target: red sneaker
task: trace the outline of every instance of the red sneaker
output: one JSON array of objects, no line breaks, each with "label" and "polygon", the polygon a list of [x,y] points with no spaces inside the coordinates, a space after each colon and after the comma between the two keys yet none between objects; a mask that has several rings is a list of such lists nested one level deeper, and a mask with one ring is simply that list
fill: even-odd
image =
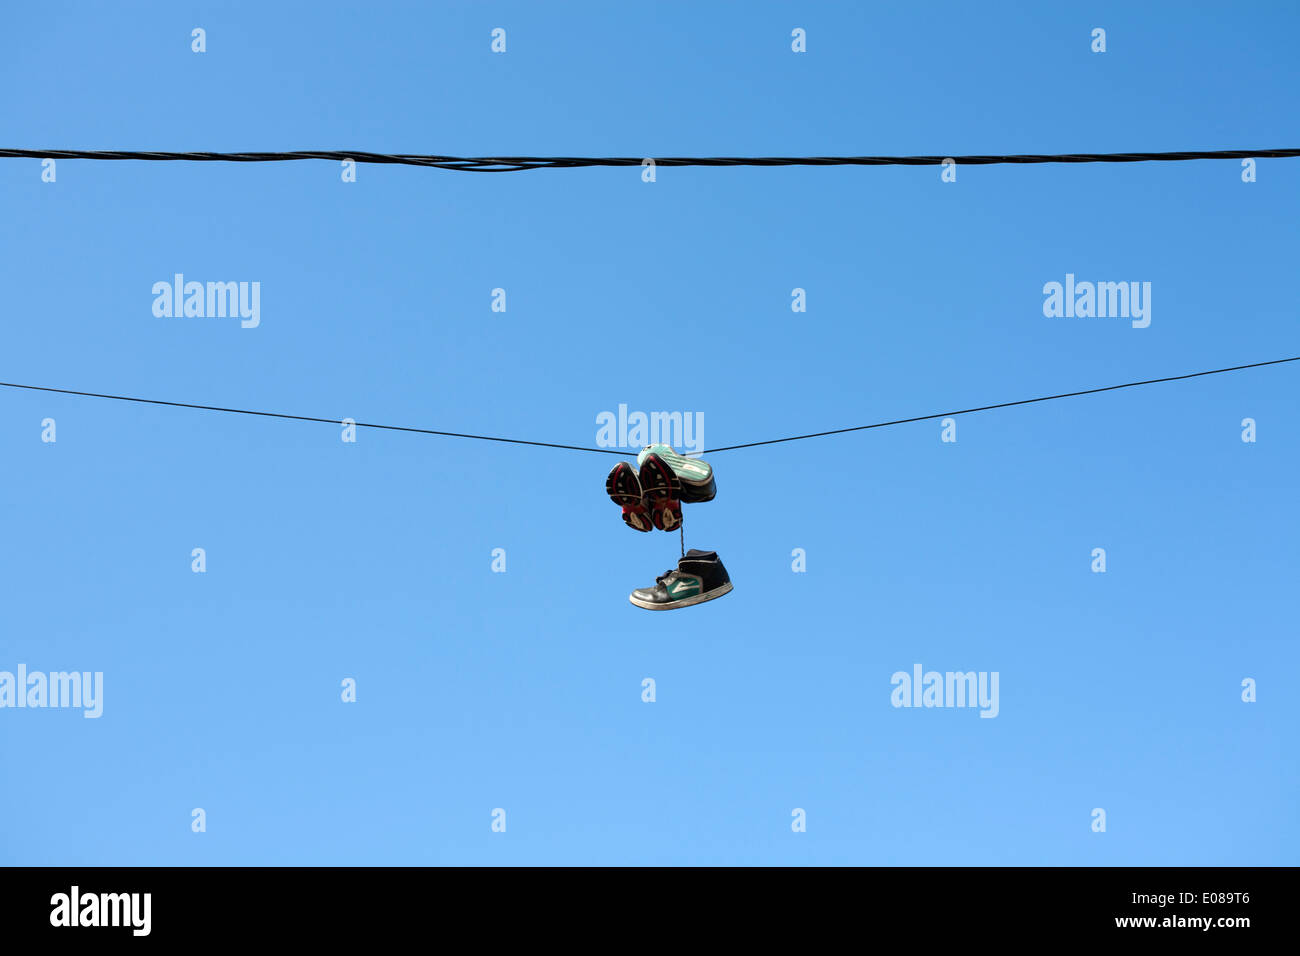
[{"label": "red sneaker", "polygon": [[664,531],[671,531],[679,528],[683,520],[680,500],[682,493],[682,485],[675,471],[657,454],[651,453],[642,459],[639,475],[639,484],[645,501],[650,509],[650,517],[654,527]]},{"label": "red sneaker", "polygon": [[610,472],[606,482],[606,492],[614,503],[622,506],[622,518],[627,525],[635,530],[649,532],[656,526],[643,492],[637,472],[628,462],[619,462]]}]

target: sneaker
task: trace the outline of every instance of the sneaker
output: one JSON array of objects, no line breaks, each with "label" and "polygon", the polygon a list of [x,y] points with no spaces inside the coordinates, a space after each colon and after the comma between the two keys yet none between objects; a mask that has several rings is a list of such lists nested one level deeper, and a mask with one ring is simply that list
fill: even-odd
[{"label": "sneaker", "polygon": [[712,500],[716,494],[716,487],[711,466],[703,460],[686,457],[678,454],[670,446],[663,444],[654,444],[644,448],[637,457],[638,468],[651,456],[657,456],[660,460],[676,477],[680,490],[680,500],[687,503],[698,503]]},{"label": "sneaker", "polygon": [[664,531],[676,530],[682,523],[681,499],[683,486],[673,468],[656,453],[643,454],[637,457],[640,466],[639,481],[653,526]]},{"label": "sneaker", "polygon": [[723,596],[733,588],[725,568],[715,552],[692,549],[679,562],[677,568],[660,575],[653,587],[634,590],[629,599],[635,606],[655,610],[671,609],[702,603]]},{"label": "sneaker", "polygon": [[636,470],[626,462],[619,462],[610,472],[606,482],[606,491],[612,501],[622,507],[622,517],[627,525],[635,530],[646,532],[652,531],[654,526],[649,508]]}]

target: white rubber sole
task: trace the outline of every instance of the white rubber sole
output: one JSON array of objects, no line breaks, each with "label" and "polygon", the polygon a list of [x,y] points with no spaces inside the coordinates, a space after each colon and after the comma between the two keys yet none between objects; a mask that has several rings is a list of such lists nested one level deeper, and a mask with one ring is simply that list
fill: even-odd
[{"label": "white rubber sole", "polygon": [[677,601],[665,603],[651,603],[638,601],[634,596],[629,595],[630,602],[639,607],[652,610],[666,610],[695,605],[715,599],[728,593],[733,589],[732,582],[727,583],[712,591],[696,595]]}]

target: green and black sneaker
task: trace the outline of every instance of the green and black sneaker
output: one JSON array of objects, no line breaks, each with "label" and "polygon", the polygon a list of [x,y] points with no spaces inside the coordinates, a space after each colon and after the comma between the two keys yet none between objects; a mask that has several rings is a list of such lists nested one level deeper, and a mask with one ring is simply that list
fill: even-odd
[{"label": "green and black sneaker", "polygon": [[680,559],[677,567],[658,577],[653,587],[634,590],[629,599],[636,606],[653,610],[663,610],[689,606],[712,600],[731,592],[732,586],[727,571],[715,552],[692,549]]}]

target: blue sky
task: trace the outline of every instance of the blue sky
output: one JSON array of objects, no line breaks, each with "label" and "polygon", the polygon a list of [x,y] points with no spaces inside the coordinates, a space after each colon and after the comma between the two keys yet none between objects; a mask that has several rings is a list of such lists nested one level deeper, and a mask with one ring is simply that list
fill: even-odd
[{"label": "blue sky", "polygon": [[[1297,366],[1284,366],[958,418],[956,443],[931,422],[716,455],[717,500],[686,508],[686,546],[718,550],[736,585],[732,595],[696,608],[652,615],[626,600],[677,560],[677,535],[631,533],[602,491],[611,456],[369,431],[344,444],[336,427],[0,389],[0,670],[103,672],[103,716],[58,709],[0,709],[0,862],[15,864],[1245,864],[1296,864],[1300,747],[1296,744]],[[601,411],[701,412],[711,447],[1295,355],[1296,160],[1260,160],[1251,184],[1235,162],[960,168],[953,184],[932,168],[726,169],[586,169],[491,175],[364,165],[350,184],[332,162],[261,165],[59,162],[48,184],[36,159],[0,161],[1,381],[591,445]],[[1296,146],[1296,8],[1120,4],[546,4],[26,4],[0,13],[0,146],[233,150],[347,149],[470,155],[814,155],[1258,148]],[[261,322],[153,316],[151,287],[179,272],[195,280],[260,282]],[[1044,318],[1042,287],[1065,279],[1151,282],[1151,320]],[[891,707],[892,674],[930,670],[998,672],[1000,710]],[[190,52],[192,28],[206,29],[207,53]],[[1090,52],[1092,28],[1107,30],[1107,52]]]}]

